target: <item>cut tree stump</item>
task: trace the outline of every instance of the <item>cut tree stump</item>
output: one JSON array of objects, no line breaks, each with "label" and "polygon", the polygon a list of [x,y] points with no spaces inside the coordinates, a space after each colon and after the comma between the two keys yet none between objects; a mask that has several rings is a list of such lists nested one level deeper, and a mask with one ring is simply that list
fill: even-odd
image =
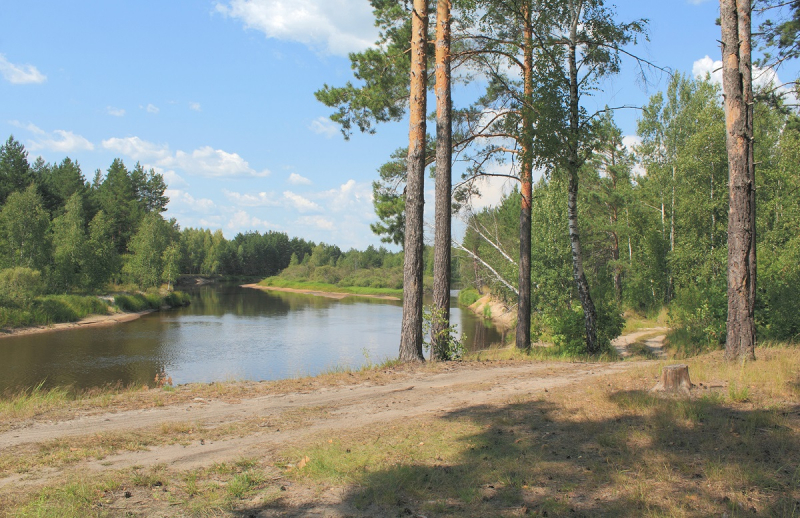
[{"label": "cut tree stump", "polygon": [[655,391],[672,392],[680,391],[689,392],[693,386],[690,380],[688,366],[684,364],[665,366],[662,372],[661,381],[651,390]]}]

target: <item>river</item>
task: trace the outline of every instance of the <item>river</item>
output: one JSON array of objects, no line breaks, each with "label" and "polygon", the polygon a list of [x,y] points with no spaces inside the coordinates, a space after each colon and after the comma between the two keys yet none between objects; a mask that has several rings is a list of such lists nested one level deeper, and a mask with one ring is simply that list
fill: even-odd
[{"label": "river", "polygon": [[[42,383],[44,387],[68,386],[79,389],[117,384],[124,385],[152,384],[157,373],[165,373],[175,384],[237,380],[270,380],[317,374],[340,367],[356,368],[397,356],[402,312],[401,302],[355,297],[338,300],[309,295],[242,288],[236,285],[212,284],[188,290],[193,302],[187,307],[146,315],[140,319],[107,327],[83,328],[0,339],[0,392],[15,391]],[[500,331],[471,313],[453,305],[451,319],[466,336],[465,343],[468,350],[482,349],[503,339]]]}]

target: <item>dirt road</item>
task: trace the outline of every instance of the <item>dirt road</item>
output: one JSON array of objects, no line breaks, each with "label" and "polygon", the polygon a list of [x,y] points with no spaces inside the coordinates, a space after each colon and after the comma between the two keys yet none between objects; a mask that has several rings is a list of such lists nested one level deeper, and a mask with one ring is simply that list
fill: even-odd
[{"label": "dirt road", "polygon": [[502,404],[517,396],[525,396],[567,385],[582,383],[593,377],[630,368],[637,363],[497,363],[455,364],[445,372],[413,371],[382,386],[368,382],[350,386],[324,387],[304,392],[258,396],[234,403],[198,398],[182,405],[108,413],[75,415],[60,422],[29,422],[0,434],[0,450],[9,453],[28,451],[46,443],[141,430],[160,430],[166,424],[186,423],[205,430],[242,426],[248,433],[227,435],[221,440],[196,440],[110,455],[100,459],[91,458],[65,467],[34,469],[23,474],[0,478],[0,488],[11,483],[31,483],[36,485],[74,470],[106,471],[135,466],[147,467],[163,463],[175,469],[191,469],[255,455],[262,458],[323,429],[334,434],[339,430],[356,429],[426,415],[435,415],[471,405]]}]

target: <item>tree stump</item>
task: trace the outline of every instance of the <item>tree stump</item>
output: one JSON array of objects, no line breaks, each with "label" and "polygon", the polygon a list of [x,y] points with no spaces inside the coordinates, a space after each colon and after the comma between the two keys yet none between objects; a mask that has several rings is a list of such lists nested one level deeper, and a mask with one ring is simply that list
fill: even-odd
[{"label": "tree stump", "polygon": [[690,380],[688,366],[684,364],[665,366],[662,372],[661,381],[651,390],[658,391],[671,392],[682,391],[689,392],[693,386]]}]

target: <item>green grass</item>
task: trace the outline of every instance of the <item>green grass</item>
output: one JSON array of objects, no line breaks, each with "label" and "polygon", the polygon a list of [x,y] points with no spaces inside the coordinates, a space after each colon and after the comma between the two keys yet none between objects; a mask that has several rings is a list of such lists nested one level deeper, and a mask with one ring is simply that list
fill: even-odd
[{"label": "green grass", "polygon": [[382,288],[351,286],[342,286],[331,284],[317,282],[295,281],[285,279],[278,277],[268,277],[257,284],[264,286],[268,286],[282,288],[286,288],[315,291],[330,293],[341,293],[361,295],[391,296],[396,297],[402,297],[402,289]]},{"label": "green grass", "polygon": [[91,314],[107,314],[109,304],[95,296],[67,295],[48,295],[35,298],[29,305],[22,307],[15,307],[10,305],[0,308],[0,328],[14,328],[47,325],[58,323],[77,321]]},{"label": "green grass", "polygon": [[187,305],[190,299],[188,295],[182,292],[174,291],[163,296],[156,292],[117,294],[114,297],[114,305],[121,310],[127,312],[138,312],[150,309],[158,309],[164,306],[169,306],[173,307]]},{"label": "green grass", "polygon": [[463,306],[469,306],[476,302],[480,297],[481,299],[481,294],[477,290],[470,288],[459,291],[458,299],[458,303]]}]

